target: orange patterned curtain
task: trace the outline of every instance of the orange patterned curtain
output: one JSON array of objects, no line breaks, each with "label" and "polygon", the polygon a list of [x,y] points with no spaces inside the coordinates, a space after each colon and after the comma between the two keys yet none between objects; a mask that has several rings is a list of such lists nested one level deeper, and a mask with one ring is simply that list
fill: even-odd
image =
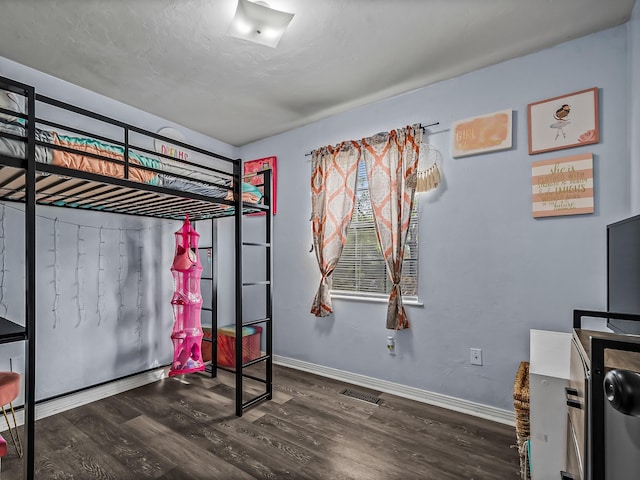
[{"label": "orange patterned curtain", "polygon": [[360,147],[357,142],[350,141],[318,149],[312,153],[312,174],[311,179],[312,201],[312,224],[314,249],[322,278],[310,312],[319,318],[333,313],[330,292],[332,281],[331,276],[338,262],[345,244],[355,204],[355,195],[358,165],[360,158]]},{"label": "orange patterned curtain", "polygon": [[402,303],[400,284],[405,245],[413,206],[419,150],[423,132],[421,126],[416,125],[376,135],[361,141],[368,181],[370,198],[377,235],[390,278],[393,284],[389,299],[386,328],[401,330],[409,327],[408,319]]}]

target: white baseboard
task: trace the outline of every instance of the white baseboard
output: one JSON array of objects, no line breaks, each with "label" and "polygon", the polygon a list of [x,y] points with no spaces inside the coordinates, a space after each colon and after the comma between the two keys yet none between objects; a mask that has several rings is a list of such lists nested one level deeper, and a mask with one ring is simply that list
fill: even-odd
[{"label": "white baseboard", "polygon": [[[167,377],[167,368],[158,368],[122,379],[114,381],[48,401],[36,405],[35,412],[35,416],[36,420],[60,413],[120,393],[152,383]],[[18,425],[24,424],[24,411],[21,409],[16,412],[16,421]],[[6,422],[2,421],[0,424],[0,432],[7,430]]]},{"label": "white baseboard", "polygon": [[378,391],[387,393],[436,406],[490,420],[499,423],[514,426],[515,422],[514,412],[458,398],[416,388],[359,374],[353,373],[311,363],[277,355],[273,355],[273,360],[275,364],[300,370]]},{"label": "white baseboard", "polygon": [[[511,411],[473,402],[466,400],[392,382],[281,356],[274,354],[273,359],[276,364],[291,368],[300,370],[378,391],[387,393],[486,419],[511,426],[515,425],[514,413]],[[36,405],[36,420],[60,413],[117,394],[155,382],[167,377],[167,368],[159,368],[146,372],[75,393]],[[16,412],[17,425],[22,425],[24,421],[24,413],[22,409]],[[0,422],[0,432],[7,430],[5,422]]]}]

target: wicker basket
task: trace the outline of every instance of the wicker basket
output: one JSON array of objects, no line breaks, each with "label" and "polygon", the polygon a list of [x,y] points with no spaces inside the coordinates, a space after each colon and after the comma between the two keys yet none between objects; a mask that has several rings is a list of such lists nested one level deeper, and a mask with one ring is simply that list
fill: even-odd
[{"label": "wicker basket", "polygon": [[520,363],[516,376],[514,386],[514,394],[515,426],[516,430],[517,444],[520,458],[521,476],[522,480],[530,480],[530,470],[528,450],[530,434],[530,401],[529,378],[529,362],[524,361]]}]

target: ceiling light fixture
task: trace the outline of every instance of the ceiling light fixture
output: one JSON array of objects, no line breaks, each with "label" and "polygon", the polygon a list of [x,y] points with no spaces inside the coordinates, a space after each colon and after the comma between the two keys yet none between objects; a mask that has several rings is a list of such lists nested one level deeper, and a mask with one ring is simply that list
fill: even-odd
[{"label": "ceiling light fixture", "polygon": [[278,44],[287,27],[295,15],[270,8],[265,2],[254,2],[247,0],[238,0],[236,12],[228,32],[229,36],[239,38],[275,48]]}]

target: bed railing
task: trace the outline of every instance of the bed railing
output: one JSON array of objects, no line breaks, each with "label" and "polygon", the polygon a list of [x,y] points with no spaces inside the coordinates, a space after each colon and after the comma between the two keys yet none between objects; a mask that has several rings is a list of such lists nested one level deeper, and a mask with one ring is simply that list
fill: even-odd
[{"label": "bed railing", "polygon": [[[0,93],[11,92],[17,100],[15,109],[0,108],[0,140],[7,139],[21,144],[20,158],[12,158],[0,152],[2,163],[19,169],[23,161],[28,160],[29,132],[29,114],[37,127],[34,141],[37,161],[36,170],[46,174],[82,179],[88,182],[101,182],[138,190],[146,190],[202,203],[214,203],[225,206],[214,212],[209,208],[203,218],[232,212],[236,203],[235,198],[243,192],[234,192],[233,184],[242,180],[236,172],[241,171],[241,160],[229,158],[211,151],[106,116],[35,92],[33,101],[28,101],[29,86],[0,76]],[[83,166],[94,160],[102,165],[98,172],[85,167],[70,168],[65,164],[55,164],[52,157],[69,158],[81,155]],[[166,153],[153,148],[155,142],[161,142],[177,151],[188,152],[190,159]],[[67,198],[58,191],[55,195],[57,204],[73,203],[75,197]],[[177,181],[190,184],[189,192],[181,191]],[[91,202],[86,199],[80,201],[82,208],[94,208]],[[169,202],[170,206],[178,208],[186,204],[181,201]],[[254,208],[259,211],[262,207],[244,203],[243,210]],[[158,179],[171,178],[165,187]],[[25,108],[28,104],[34,105],[32,113]],[[15,198],[8,198],[5,191],[4,199],[21,201]],[[120,208],[119,213],[130,213]],[[135,214],[146,214],[136,209]],[[5,125],[12,125],[11,130]]]}]

